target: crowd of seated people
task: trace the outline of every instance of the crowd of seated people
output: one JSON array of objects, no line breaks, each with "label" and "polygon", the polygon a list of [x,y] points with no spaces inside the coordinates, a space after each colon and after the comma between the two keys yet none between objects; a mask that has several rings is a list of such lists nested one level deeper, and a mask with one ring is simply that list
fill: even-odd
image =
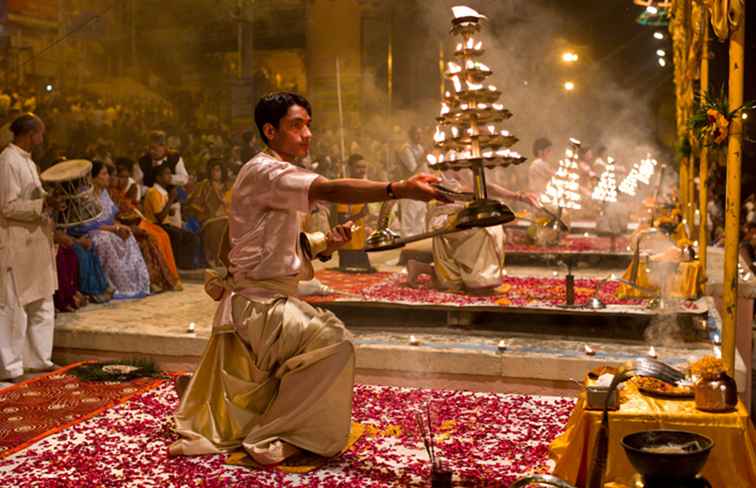
[{"label": "crowd of seated people", "polygon": [[[207,265],[202,246],[201,232],[209,223],[226,215],[230,184],[223,161],[211,158],[207,165],[207,178],[196,183],[192,182],[179,155],[165,148],[164,134],[157,132],[152,135],[150,148],[139,163],[125,157],[115,158],[113,165],[93,160],[91,174],[94,193],[104,212],[94,220],[64,230],[58,229],[55,235],[59,288],[55,296],[56,309],[60,312],[74,311],[90,302],[102,303],[114,299],[140,298],[150,294],[183,289],[178,271],[201,268]],[[208,231],[207,236],[214,239],[219,238]],[[220,233],[226,227],[218,226]]]}]

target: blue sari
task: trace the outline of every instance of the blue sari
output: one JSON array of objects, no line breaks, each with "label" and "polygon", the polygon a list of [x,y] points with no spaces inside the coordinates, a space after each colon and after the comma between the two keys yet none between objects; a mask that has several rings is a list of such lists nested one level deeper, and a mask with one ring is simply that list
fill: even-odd
[{"label": "blue sari", "polygon": [[150,288],[149,273],[139,247],[133,235],[124,240],[113,232],[100,230],[102,226],[115,224],[118,209],[106,190],[102,190],[99,197],[103,210],[102,215],[95,220],[75,227],[69,230],[73,236],[86,236],[92,240],[94,251],[102,265],[108,280],[115,291],[113,299],[121,299],[139,298],[149,295]]}]

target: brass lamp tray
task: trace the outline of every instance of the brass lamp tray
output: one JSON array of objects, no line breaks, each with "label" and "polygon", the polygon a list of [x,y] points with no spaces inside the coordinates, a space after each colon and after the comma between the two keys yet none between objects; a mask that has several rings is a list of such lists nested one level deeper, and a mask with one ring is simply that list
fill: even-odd
[{"label": "brass lamp tray", "polygon": [[485,51],[483,48],[479,49],[471,48],[464,48],[460,50],[455,50],[454,55],[458,57],[475,57],[482,56]]},{"label": "brass lamp tray", "polygon": [[528,159],[522,156],[518,157],[507,157],[493,156],[489,158],[480,158],[458,159],[451,161],[445,161],[430,165],[431,169],[441,171],[471,169],[482,166],[489,169],[497,167],[506,167],[523,163]]},{"label": "brass lamp tray", "polygon": [[477,17],[460,17],[452,20],[452,26],[449,32],[453,35],[471,35],[480,31],[480,19]]},{"label": "brass lamp tray", "polygon": [[[495,150],[502,147],[509,148],[518,142],[518,138],[512,135],[505,136],[500,134],[482,134],[476,137],[481,147],[491,147]],[[434,144],[434,148],[445,150],[463,150],[471,145],[473,141],[473,137],[469,136],[462,136],[439,142]]]},{"label": "brass lamp tray", "polygon": [[444,125],[457,125],[461,122],[465,122],[474,116],[479,123],[484,124],[501,122],[512,117],[512,113],[507,109],[497,110],[489,107],[484,109],[477,108],[459,109],[453,109],[446,115],[437,117],[437,121]]},{"label": "brass lamp tray", "polygon": [[461,102],[465,102],[469,103],[473,101],[480,103],[494,103],[501,97],[501,91],[497,89],[496,90],[492,90],[485,86],[484,88],[476,90],[471,90],[463,89],[462,91],[458,92],[451,96],[445,98],[446,102],[453,106]]}]

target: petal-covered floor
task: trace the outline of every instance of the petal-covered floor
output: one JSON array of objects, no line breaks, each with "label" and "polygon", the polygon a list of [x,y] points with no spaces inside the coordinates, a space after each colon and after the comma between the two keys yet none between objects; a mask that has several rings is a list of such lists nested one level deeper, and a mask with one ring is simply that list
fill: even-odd
[{"label": "petal-covered floor", "polygon": [[563,429],[575,401],[566,398],[520,395],[510,395],[356,385],[352,420],[366,426],[365,433],[350,450],[314,472],[306,474],[288,474],[275,470],[258,470],[226,465],[222,455],[169,458],[166,447],[177,437],[172,428],[171,415],[178,401],[170,381],[122,404],[46,438],[27,448],[0,461],[0,486],[98,487],[103,486],[164,487],[207,486],[295,487],[300,486],[348,487],[430,486],[428,458],[414,423],[414,411],[430,401],[438,451],[455,473],[454,486],[507,486],[522,473],[548,469],[548,444]]}]

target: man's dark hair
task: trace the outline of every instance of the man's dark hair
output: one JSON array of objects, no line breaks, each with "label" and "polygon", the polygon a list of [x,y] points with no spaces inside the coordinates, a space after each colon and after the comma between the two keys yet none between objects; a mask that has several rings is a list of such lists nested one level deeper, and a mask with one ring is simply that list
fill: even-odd
[{"label": "man's dark hair", "polygon": [[212,158],[207,161],[206,170],[206,177],[208,181],[212,181],[212,171],[214,167],[218,166],[221,170],[221,179],[224,183],[227,178],[227,169],[222,159],[218,158]]},{"label": "man's dark hair", "polygon": [[131,174],[133,167],[135,163],[132,159],[125,157],[117,157],[114,162],[117,170],[123,169],[128,170],[129,174]]},{"label": "man's dark hair", "polygon": [[35,115],[31,113],[25,113],[14,120],[10,126],[10,130],[14,135],[14,137],[19,137],[35,131],[39,129],[41,125],[41,120]]},{"label": "man's dark hair", "polygon": [[165,163],[164,163],[155,168],[154,173],[154,177],[156,178],[161,175],[162,175],[165,170],[167,170],[172,174],[173,171],[169,165]]},{"label": "man's dark hair", "polygon": [[355,154],[350,155],[347,161],[348,166],[351,166],[356,163],[360,161],[364,160],[364,157],[360,154],[355,153]]},{"label": "man's dark hair", "polygon": [[533,148],[533,152],[535,156],[539,156],[539,153],[543,151],[552,146],[552,144],[550,140],[544,137],[540,137],[534,141]]},{"label": "man's dark hair", "polygon": [[281,120],[287,114],[290,107],[294,105],[298,105],[302,107],[307,111],[308,115],[312,116],[312,110],[309,101],[301,95],[290,92],[275,92],[263,96],[257,103],[255,110],[255,122],[262,139],[267,146],[269,142],[263,131],[264,126],[269,123],[278,129]]},{"label": "man's dark hair", "polygon": [[93,160],[92,163],[91,174],[92,178],[96,178],[99,174],[105,165],[103,161],[97,160]]}]

